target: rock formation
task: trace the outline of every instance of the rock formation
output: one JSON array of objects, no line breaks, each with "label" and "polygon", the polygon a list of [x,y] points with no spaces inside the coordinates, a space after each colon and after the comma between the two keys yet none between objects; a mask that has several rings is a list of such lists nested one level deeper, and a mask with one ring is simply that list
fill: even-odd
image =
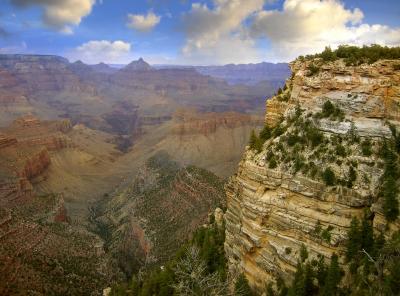
[{"label": "rock formation", "polygon": [[290,64],[293,74],[280,94],[267,101],[266,128],[263,135],[265,142],[259,150],[247,148],[237,172],[226,185],[227,200],[225,249],[230,271],[234,273],[244,273],[255,290],[262,291],[266,283],[277,278],[290,279],[295,271],[300,249],[303,244],[307,247],[311,257],[315,258],[319,254],[329,259],[333,253],[342,254],[352,216],[362,217],[366,211],[376,230],[389,229],[387,235],[400,228],[398,220],[391,223],[385,220],[382,210],[382,200],[380,196],[381,178],[385,169],[385,162],[382,156],[385,140],[394,137],[394,130],[399,127],[400,74],[396,67],[399,61],[381,60],[370,65],[346,66],[342,59],[327,63],[317,58],[310,60],[297,60]]},{"label": "rock formation", "polygon": [[200,113],[193,110],[181,109],[175,113],[173,118],[175,122],[173,132],[182,136],[187,135],[202,134],[206,136],[215,133],[218,128],[224,128],[233,129],[241,126],[250,125],[257,126],[262,124],[262,120],[254,116],[234,112],[214,113]]}]

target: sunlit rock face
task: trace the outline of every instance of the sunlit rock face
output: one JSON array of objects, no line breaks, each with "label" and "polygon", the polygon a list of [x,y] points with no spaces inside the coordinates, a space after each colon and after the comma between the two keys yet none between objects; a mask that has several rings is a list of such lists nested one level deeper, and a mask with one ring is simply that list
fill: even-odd
[{"label": "sunlit rock face", "polygon": [[[400,228],[398,221],[388,224],[382,213],[382,201],[379,196],[380,178],[383,173],[383,161],[379,152],[384,140],[392,137],[390,125],[399,127],[400,72],[395,70],[398,61],[382,60],[370,65],[346,66],[343,60],[325,63],[317,60],[309,61],[297,60],[290,65],[293,73],[282,92],[267,101],[266,125],[272,127],[279,126],[283,128],[282,133],[271,137],[263,145],[259,153],[248,148],[244,154],[235,175],[231,177],[226,187],[227,200],[225,249],[230,271],[234,273],[244,273],[255,290],[263,291],[267,282],[279,277],[288,280],[293,276],[302,244],[306,246],[312,258],[320,254],[328,259],[333,253],[342,254],[352,216],[362,217],[365,210],[369,210],[369,216],[376,230],[387,230],[386,235]],[[303,133],[310,124],[323,137],[317,148],[307,144],[309,140]],[[342,119],[322,118],[323,106],[328,100],[340,111]],[[336,174],[337,184],[328,186],[320,176],[328,166]],[[351,186],[347,186],[341,181],[349,177],[349,168],[353,165],[357,176]],[[366,141],[371,143],[371,154],[366,156],[360,144]],[[300,144],[290,145],[288,139],[298,133]],[[349,136],[353,130],[359,138],[359,143],[350,142]],[[310,73],[310,63],[320,64],[317,73]],[[345,156],[336,156],[337,146],[343,146]],[[318,173],[313,176],[310,172],[311,165]],[[301,162],[300,168],[296,168],[296,162]],[[301,115],[295,115],[297,111],[301,111]]]}]

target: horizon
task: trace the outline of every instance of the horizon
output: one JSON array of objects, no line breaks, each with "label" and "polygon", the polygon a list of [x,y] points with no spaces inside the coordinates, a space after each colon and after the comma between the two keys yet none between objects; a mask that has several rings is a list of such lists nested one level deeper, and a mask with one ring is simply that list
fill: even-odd
[{"label": "horizon", "polygon": [[94,63],[85,63],[84,61],[80,60],[71,61],[71,60],[64,56],[55,54],[39,54],[41,53],[36,54],[28,53],[0,53],[0,56],[30,56],[57,57],[65,59],[70,63],[76,63],[80,62],[86,65],[92,66],[96,65],[103,64],[107,65],[111,67],[119,67],[126,66],[133,62],[137,62],[141,60],[147,63],[152,66],[162,66],[169,67],[167,66],[176,67],[213,67],[235,65],[233,66],[246,65],[254,65],[266,63],[267,64],[275,64],[273,65],[282,64],[289,64],[286,62],[274,62],[262,61],[254,63],[237,63],[219,64],[221,65],[213,64],[206,64],[202,65],[202,64],[197,65],[187,64],[156,64],[158,63],[153,64],[148,62],[146,59],[147,58],[139,57],[136,59],[131,60],[125,63],[109,63],[101,61]]},{"label": "horizon", "polygon": [[80,60],[87,64],[126,64],[141,57],[153,65],[175,65],[186,66],[241,64],[268,62],[272,63],[289,62],[299,55],[313,54],[322,51],[325,46],[331,46],[334,50],[340,43],[358,46],[376,44],[388,46],[400,46],[400,4],[394,0],[388,0],[384,2],[352,0],[284,0],[200,0],[195,1],[167,0],[145,0],[134,3],[124,0],[118,5],[109,0],[62,0],[55,3],[39,0],[5,0],[0,6],[0,53],[5,54],[9,53],[55,55],[65,57],[71,62]]}]

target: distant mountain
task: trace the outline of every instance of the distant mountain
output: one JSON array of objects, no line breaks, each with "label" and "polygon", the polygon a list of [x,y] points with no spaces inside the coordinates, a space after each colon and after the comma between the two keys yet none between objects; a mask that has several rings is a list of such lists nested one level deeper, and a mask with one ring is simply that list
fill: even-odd
[{"label": "distant mountain", "polygon": [[278,64],[264,62],[263,63],[253,64],[230,64],[222,66],[196,66],[195,69],[201,74],[223,79],[231,84],[237,84],[254,85],[262,81],[278,82],[280,83],[290,76],[290,71],[287,63],[276,63]]},{"label": "distant mountain", "polygon": [[136,61],[133,61],[122,69],[122,71],[130,71],[128,72],[135,71],[146,71],[154,69],[146,62],[141,58]]},{"label": "distant mountain", "polygon": [[93,65],[90,65],[90,66],[94,71],[104,73],[110,74],[115,72],[118,70],[102,62],[101,63]]},{"label": "distant mountain", "polygon": [[270,82],[277,87],[280,85],[289,77],[290,73],[289,67],[287,63],[276,63],[261,62],[263,63],[249,64],[229,64],[221,66],[201,66],[179,65],[153,65],[154,68],[159,69],[183,69],[194,68],[201,74],[210,76],[216,78],[222,79],[231,84],[255,85],[261,82],[266,81]]}]

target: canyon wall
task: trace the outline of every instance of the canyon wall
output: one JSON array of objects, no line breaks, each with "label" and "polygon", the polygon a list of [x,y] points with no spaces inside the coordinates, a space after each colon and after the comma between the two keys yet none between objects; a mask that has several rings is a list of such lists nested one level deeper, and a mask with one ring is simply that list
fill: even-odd
[{"label": "canyon wall", "polygon": [[[312,259],[322,254],[328,260],[334,253],[342,255],[352,217],[362,217],[367,214],[376,231],[384,231],[386,236],[400,228],[399,220],[389,223],[383,214],[380,192],[385,163],[381,152],[386,141],[394,137],[394,130],[399,126],[400,74],[398,70],[398,61],[382,60],[370,65],[346,66],[343,60],[324,62],[319,59],[297,61],[290,64],[293,74],[281,93],[268,100],[265,121],[269,135],[259,150],[247,148],[236,173],[226,185],[227,200],[225,249],[230,272],[245,274],[253,288],[261,292],[267,283],[279,277],[288,281],[293,277],[302,244],[306,246]],[[326,178],[327,170],[333,179]]]}]

